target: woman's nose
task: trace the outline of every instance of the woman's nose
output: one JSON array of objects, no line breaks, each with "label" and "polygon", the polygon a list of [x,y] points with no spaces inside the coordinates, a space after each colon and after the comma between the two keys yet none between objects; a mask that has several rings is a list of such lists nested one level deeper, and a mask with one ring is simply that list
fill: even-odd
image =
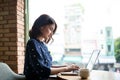
[{"label": "woman's nose", "polygon": [[52,37],[53,33],[51,32],[49,36]]}]

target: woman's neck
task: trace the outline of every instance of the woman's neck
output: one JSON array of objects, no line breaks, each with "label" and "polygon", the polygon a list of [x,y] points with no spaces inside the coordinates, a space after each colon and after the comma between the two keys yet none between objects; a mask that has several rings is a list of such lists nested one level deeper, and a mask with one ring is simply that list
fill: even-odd
[{"label": "woman's neck", "polygon": [[45,39],[42,37],[38,37],[37,39],[42,42],[44,42]]}]

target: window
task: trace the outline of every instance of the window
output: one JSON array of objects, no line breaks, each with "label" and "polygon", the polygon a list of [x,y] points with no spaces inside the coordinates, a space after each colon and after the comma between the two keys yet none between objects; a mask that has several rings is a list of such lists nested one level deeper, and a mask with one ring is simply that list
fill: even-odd
[{"label": "window", "polygon": [[[52,53],[52,56],[54,56],[59,53],[61,56],[59,60],[63,60],[64,56],[67,57],[67,54],[68,55],[72,56],[72,57],[67,58],[67,61],[69,58],[70,62],[73,58],[73,54],[69,54],[70,53],[68,52],[77,53],[77,56],[75,54],[75,59],[78,55],[78,59],[81,55],[81,57],[84,57],[84,54],[89,56],[93,49],[100,49],[102,50],[100,54],[102,54],[105,56],[101,56],[106,60],[103,61],[105,61],[112,56],[107,56],[107,54],[112,53],[110,54],[114,54],[114,40],[119,37],[120,37],[120,13],[120,2],[119,0],[115,1],[107,0],[65,0],[39,0],[33,1],[35,0],[30,0],[29,3],[29,17],[30,17],[29,21],[30,29],[34,21],[40,14],[45,13],[46,13],[52,16],[56,21],[58,25],[57,35],[56,33],[54,36],[53,35],[54,41],[51,45],[48,46]],[[82,58],[77,62],[82,63]],[[110,39],[111,43],[106,42]],[[84,59],[87,60],[86,56]],[[107,51],[110,53],[107,53],[105,52]],[[104,64],[108,64],[107,62]],[[110,59],[113,60],[113,58]]]},{"label": "window", "polygon": [[111,45],[108,45],[108,52],[112,51],[111,50]]},{"label": "window", "polygon": [[108,37],[112,36],[110,35],[110,31],[107,31],[107,37]]}]

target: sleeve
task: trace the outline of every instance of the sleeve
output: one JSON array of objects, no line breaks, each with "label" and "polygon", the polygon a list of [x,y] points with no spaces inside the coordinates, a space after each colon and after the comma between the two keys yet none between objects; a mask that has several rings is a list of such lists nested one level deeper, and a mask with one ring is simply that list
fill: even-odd
[{"label": "sleeve", "polygon": [[38,44],[34,44],[36,43],[32,40],[28,42],[28,46],[29,60],[31,62],[29,62],[32,67],[33,70],[34,68],[35,73],[39,75],[37,76],[45,77],[43,78],[49,77],[51,71],[49,66],[48,66],[44,64],[44,59],[43,61],[44,57],[43,59],[40,49],[38,50],[36,45]]}]

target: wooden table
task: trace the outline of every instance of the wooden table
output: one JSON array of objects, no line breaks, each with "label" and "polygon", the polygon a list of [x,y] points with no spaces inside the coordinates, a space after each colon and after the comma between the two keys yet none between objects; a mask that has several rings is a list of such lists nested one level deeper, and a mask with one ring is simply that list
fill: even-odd
[{"label": "wooden table", "polygon": [[105,71],[94,70],[90,72],[90,74],[89,78],[85,79],[81,79],[81,77],[79,76],[67,76],[69,75],[65,76],[67,75],[62,75],[58,74],[58,78],[60,78],[55,80],[120,80],[120,73],[113,72]]}]

